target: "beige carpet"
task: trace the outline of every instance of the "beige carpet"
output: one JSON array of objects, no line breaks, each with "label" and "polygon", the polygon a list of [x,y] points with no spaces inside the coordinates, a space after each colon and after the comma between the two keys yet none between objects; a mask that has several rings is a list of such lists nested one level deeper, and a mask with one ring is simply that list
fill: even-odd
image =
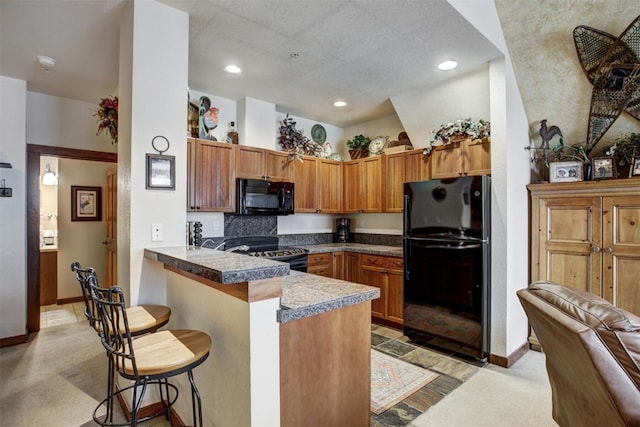
[{"label": "beige carpet", "polygon": [[372,349],[371,354],[371,411],[377,415],[380,414],[415,392],[425,385],[437,378],[438,374],[387,355]]}]

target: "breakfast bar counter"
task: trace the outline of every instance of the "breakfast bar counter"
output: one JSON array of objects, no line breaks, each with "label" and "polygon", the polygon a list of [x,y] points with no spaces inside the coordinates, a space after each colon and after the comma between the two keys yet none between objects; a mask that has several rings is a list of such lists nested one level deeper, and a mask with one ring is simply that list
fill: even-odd
[{"label": "breakfast bar counter", "polygon": [[[268,426],[300,426],[312,420],[319,425],[368,425],[370,418],[370,350],[371,300],[380,297],[378,288],[288,270],[289,264],[229,252],[181,247],[145,248],[144,255],[151,268],[161,266],[166,275],[166,301],[173,311],[169,327],[199,329],[210,335],[213,343],[209,359],[194,371],[203,402],[205,425]],[[177,400],[179,415],[190,413],[189,398]],[[189,396],[188,380],[180,378],[177,385],[183,395]]]}]

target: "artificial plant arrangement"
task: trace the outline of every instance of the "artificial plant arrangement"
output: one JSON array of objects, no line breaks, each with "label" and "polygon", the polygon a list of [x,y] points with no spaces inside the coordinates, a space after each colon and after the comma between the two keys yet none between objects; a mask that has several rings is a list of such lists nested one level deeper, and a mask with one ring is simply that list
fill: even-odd
[{"label": "artificial plant arrangement", "polygon": [[616,161],[618,167],[618,171],[623,171],[632,164],[634,158],[640,157],[640,133],[631,132],[615,139],[613,145],[609,147],[605,154],[608,156],[612,156]]},{"label": "artificial plant arrangement", "polygon": [[280,134],[278,142],[283,149],[289,152],[290,160],[298,159],[302,161],[302,156],[305,155],[318,156],[322,151],[323,147],[319,144],[306,137],[301,130],[297,130],[295,126],[296,122],[287,114],[280,127]]},{"label": "artificial plant arrangement", "polygon": [[431,153],[432,149],[437,146],[447,145],[465,139],[480,139],[490,137],[490,122],[482,119],[474,121],[469,118],[456,120],[454,123],[441,124],[440,129],[431,131],[431,137],[423,151],[423,154],[427,155]]},{"label": "artificial plant arrangement", "polygon": [[103,131],[107,131],[113,143],[117,143],[118,139],[118,96],[111,96],[113,97],[101,98],[98,108],[93,116],[98,118],[98,129],[95,135],[99,135]]},{"label": "artificial plant arrangement", "polygon": [[590,151],[586,142],[572,145],[564,145],[563,138],[560,138],[558,144],[550,150],[550,152],[547,158],[547,162],[578,161],[588,164],[592,163],[589,157]]},{"label": "artificial plant arrangement", "polygon": [[370,138],[361,134],[354,136],[352,140],[347,140],[346,144],[349,149],[351,160],[369,156],[369,146],[371,142]]}]

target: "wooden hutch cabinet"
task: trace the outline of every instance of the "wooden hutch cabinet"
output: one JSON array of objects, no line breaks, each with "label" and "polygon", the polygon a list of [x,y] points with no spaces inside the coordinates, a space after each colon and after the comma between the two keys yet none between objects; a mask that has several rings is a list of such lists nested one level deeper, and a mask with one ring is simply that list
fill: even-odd
[{"label": "wooden hutch cabinet", "polygon": [[384,201],[384,212],[402,212],[404,203],[404,190],[406,157],[404,152],[392,153],[394,154],[383,155],[383,162],[384,169],[383,174],[386,178],[386,189]]},{"label": "wooden hutch cabinet", "polygon": [[469,139],[458,142],[452,142],[451,144],[435,147],[431,152],[431,179],[435,179],[452,178],[462,176],[491,175],[491,152],[490,148],[491,144],[489,138],[473,140]]},{"label": "wooden hutch cabinet", "polygon": [[423,153],[423,149],[416,149],[405,152],[406,161],[405,182],[411,182],[422,181],[431,179],[431,167],[430,156],[424,155]]},{"label": "wooden hutch cabinet", "polygon": [[292,162],[292,180],[295,185],[295,213],[342,213],[343,199],[342,189],[343,185],[343,167],[342,162],[319,158],[311,156],[303,156],[302,162],[296,160]]},{"label": "wooden hutch cabinet", "polygon": [[385,191],[385,185],[383,178],[382,156],[377,156],[344,162],[344,213],[361,213],[382,212],[383,204],[383,195]]},{"label": "wooden hutch cabinet", "polygon": [[187,211],[208,212],[235,212],[235,154],[234,145],[201,139],[187,138]]},{"label": "wooden hutch cabinet", "polygon": [[528,186],[531,196],[531,281],[547,280],[591,292],[604,298],[616,306],[640,315],[640,226],[640,177],[616,180],[542,184],[532,184]]}]

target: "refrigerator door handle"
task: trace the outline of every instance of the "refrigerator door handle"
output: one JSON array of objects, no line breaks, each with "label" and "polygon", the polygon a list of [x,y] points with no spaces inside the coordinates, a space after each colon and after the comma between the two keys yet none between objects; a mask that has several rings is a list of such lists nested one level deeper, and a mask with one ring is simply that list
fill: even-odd
[{"label": "refrigerator door handle", "polygon": [[482,244],[476,243],[473,244],[457,246],[442,245],[438,244],[434,245],[420,245],[421,250],[422,249],[433,249],[456,250],[460,250],[477,249],[482,248]]}]

